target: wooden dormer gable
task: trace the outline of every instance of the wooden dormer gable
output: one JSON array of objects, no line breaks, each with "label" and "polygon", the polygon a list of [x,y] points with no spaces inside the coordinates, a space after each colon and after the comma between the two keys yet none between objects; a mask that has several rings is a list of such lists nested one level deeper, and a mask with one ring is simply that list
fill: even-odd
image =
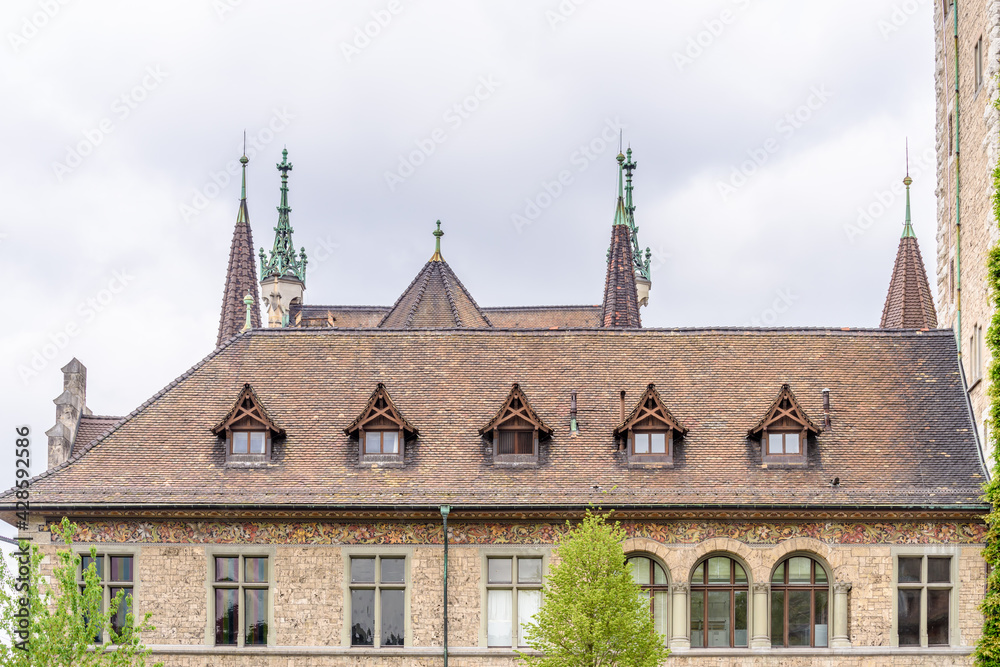
[{"label": "wooden dormer gable", "polygon": [[778,395],[763,417],[754,427],[749,430],[749,435],[756,436],[768,431],[807,431],[817,434],[822,430],[810,420],[798,402],[788,384],[783,384]]},{"label": "wooden dormer gable", "polygon": [[408,422],[394,404],[383,383],[379,382],[361,413],[344,430],[345,434],[353,436],[362,431],[389,430],[399,430],[413,436],[418,435],[418,429]]},{"label": "wooden dormer gable", "polygon": [[619,437],[631,430],[672,430],[683,436],[688,432],[672,414],[666,406],[654,384],[649,384],[631,412],[614,431],[614,436]]},{"label": "wooden dormer gable", "polygon": [[508,395],[498,411],[490,421],[479,430],[480,435],[485,435],[492,431],[501,429],[534,430],[546,435],[551,435],[553,431],[540,418],[532,408],[526,396],[517,383],[514,383]]},{"label": "wooden dormer gable", "polygon": [[267,431],[272,435],[281,436],[286,433],[269,415],[263,404],[251,385],[247,383],[243,387],[232,408],[223,420],[211,430],[217,435],[234,430],[242,431],[259,430]]}]

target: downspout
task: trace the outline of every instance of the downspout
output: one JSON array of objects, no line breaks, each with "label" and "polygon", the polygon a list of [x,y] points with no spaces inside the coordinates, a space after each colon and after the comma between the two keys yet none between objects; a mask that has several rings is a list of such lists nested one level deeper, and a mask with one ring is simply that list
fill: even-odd
[{"label": "downspout", "polygon": [[955,161],[956,238],[956,330],[958,357],[962,357],[962,314],[961,301],[962,282],[961,259],[961,228],[960,205],[960,145],[959,66],[958,8],[958,0],[952,0],[955,72],[954,81],[954,113],[955,143],[954,147]]},{"label": "downspout", "polygon": [[444,667],[448,667],[448,532],[447,519],[450,512],[450,506],[442,505],[440,511],[443,521],[443,542],[444,546],[443,585],[443,651]]}]

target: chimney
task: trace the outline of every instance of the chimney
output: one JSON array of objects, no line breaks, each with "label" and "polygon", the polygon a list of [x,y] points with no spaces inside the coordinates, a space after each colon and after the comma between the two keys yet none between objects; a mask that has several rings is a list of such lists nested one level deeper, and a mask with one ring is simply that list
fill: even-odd
[{"label": "chimney", "polygon": [[577,392],[575,389],[570,391],[570,432],[573,437],[577,436],[579,432],[577,418]]},{"label": "chimney", "polygon": [[822,389],[824,418],[824,429],[828,429],[831,427],[830,406],[830,389],[825,388]]},{"label": "chimney", "polygon": [[64,376],[62,393],[53,401],[56,406],[56,424],[46,432],[48,439],[48,469],[54,468],[69,459],[81,415],[90,414],[86,407],[86,368],[74,357],[62,370]]}]

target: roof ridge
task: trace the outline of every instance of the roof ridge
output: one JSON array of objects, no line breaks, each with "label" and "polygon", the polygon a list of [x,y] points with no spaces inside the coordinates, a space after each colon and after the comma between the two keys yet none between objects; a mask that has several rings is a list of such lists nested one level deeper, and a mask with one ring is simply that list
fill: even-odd
[{"label": "roof ridge", "polygon": [[441,262],[447,270],[465,296],[469,300],[480,315],[491,328],[493,324],[485,314],[482,309],[454,271],[446,261],[442,260]]},{"label": "roof ridge", "polygon": [[405,322],[405,328],[410,328],[418,308],[424,297],[432,273],[434,268],[429,261],[426,266],[431,267],[426,271],[420,271],[423,276],[423,280],[417,290],[416,297],[407,315]]},{"label": "roof ridge", "polygon": [[[458,326],[464,328],[462,321],[448,277],[447,272],[443,270],[439,269],[446,296],[448,300],[450,308]],[[445,264],[444,260],[438,263]]]}]

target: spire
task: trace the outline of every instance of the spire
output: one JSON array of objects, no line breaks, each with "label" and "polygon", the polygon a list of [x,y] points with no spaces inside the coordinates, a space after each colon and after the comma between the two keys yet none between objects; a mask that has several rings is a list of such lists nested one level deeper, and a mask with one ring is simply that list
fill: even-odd
[{"label": "spire", "polygon": [[612,231],[611,243],[609,251],[603,307],[602,327],[636,328],[641,327],[639,311],[639,300],[637,294],[635,269],[632,250],[632,235],[623,193],[623,176],[625,155],[619,153],[617,160],[619,164],[618,185],[618,195]]},{"label": "spire", "polygon": [[909,177],[908,170],[908,143],[907,141],[906,156],[907,154],[906,165],[906,175],[903,180],[906,190],[905,216],[904,227],[902,238],[907,238],[909,237],[916,238],[911,221],[910,196],[910,186],[913,180]]},{"label": "spire", "polygon": [[913,180],[907,174],[903,181],[906,188],[906,209],[903,234],[900,239],[887,297],[884,306],[880,327],[894,329],[933,329],[937,327],[937,319],[932,295],[930,291],[925,269],[911,221],[910,212],[909,187]]},{"label": "spire", "polygon": [[[241,196],[231,246],[225,284],[217,342],[217,347],[239,332],[246,308],[243,301],[244,294],[257,301],[258,287],[255,271],[254,245],[249,219],[246,197],[246,171],[248,159],[245,154],[240,159],[243,171]],[[250,327],[260,327],[260,313],[256,308],[246,312]]]},{"label": "spire", "polygon": [[263,248],[260,249],[261,273],[261,281],[273,277],[281,278],[286,277],[296,279],[304,285],[307,261],[304,247],[297,255],[292,240],[293,231],[289,222],[289,216],[291,209],[288,204],[288,172],[292,170],[292,164],[287,161],[287,149],[282,150],[282,162],[276,165],[281,174],[281,189],[280,202],[277,209],[279,214],[277,225],[274,229],[275,233],[275,238],[271,254],[268,258]]},{"label": "spire", "polygon": [[630,229],[632,237],[632,248],[637,277],[641,279],[650,280],[650,264],[651,252],[649,248],[645,248],[645,261],[643,257],[643,253],[638,240],[638,228],[635,223],[634,212],[636,207],[633,202],[633,194],[632,173],[637,167],[637,163],[632,160],[632,151],[629,146],[626,151],[626,160],[623,166],[626,175],[625,196],[625,208],[627,219],[627,223]]},{"label": "spire", "polygon": [[444,262],[443,257],[441,254],[441,237],[443,237],[444,233],[441,229],[441,221],[437,219],[436,223],[437,229],[431,233],[435,238],[435,251],[429,261],[432,262]]}]

